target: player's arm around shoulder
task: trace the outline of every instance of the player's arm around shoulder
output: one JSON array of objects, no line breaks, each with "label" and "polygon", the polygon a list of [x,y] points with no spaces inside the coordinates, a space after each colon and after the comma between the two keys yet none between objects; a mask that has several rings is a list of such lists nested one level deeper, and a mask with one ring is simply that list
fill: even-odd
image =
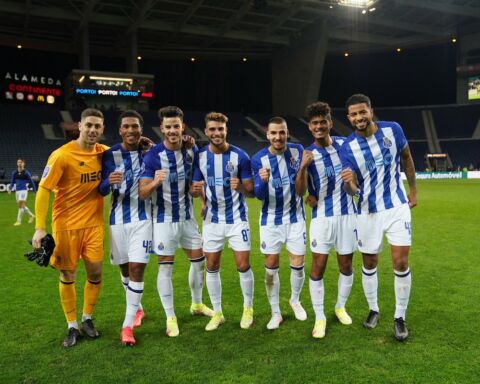
[{"label": "player's arm around shoulder", "polygon": [[408,198],[408,203],[410,208],[414,208],[417,204],[417,198],[416,177],[415,168],[413,160],[408,144],[402,149],[400,159],[402,167],[405,173],[409,187],[409,191],[407,196]]}]

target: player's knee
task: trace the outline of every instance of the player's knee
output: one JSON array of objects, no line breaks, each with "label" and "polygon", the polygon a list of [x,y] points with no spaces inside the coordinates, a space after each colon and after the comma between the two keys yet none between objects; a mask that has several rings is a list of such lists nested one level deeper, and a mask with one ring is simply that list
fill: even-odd
[{"label": "player's knee", "polygon": [[215,271],[220,269],[220,260],[207,260],[207,269],[211,271]]}]

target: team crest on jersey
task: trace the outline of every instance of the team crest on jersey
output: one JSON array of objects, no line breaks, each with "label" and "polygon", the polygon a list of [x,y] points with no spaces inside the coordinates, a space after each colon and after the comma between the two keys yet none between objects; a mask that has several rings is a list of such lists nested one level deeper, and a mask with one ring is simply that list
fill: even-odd
[{"label": "team crest on jersey", "polygon": [[186,163],[188,164],[192,164],[193,160],[192,156],[188,153],[186,153],[185,160]]},{"label": "team crest on jersey", "polygon": [[293,169],[297,171],[299,168],[299,159],[297,159],[292,156],[290,160],[290,165]]},{"label": "team crest on jersey", "polygon": [[230,173],[234,172],[235,168],[234,164],[230,161],[228,161],[225,168],[226,168],[226,171]]},{"label": "team crest on jersey", "polygon": [[265,249],[266,248],[266,244],[264,240],[261,245],[262,249]]},{"label": "team crest on jersey", "polygon": [[385,136],[383,139],[383,146],[386,148],[390,148],[392,145],[392,143],[390,139],[387,139],[389,138]]},{"label": "team crest on jersey", "polygon": [[317,246],[317,242],[315,238],[311,243],[312,248],[313,247],[316,247]]},{"label": "team crest on jersey", "polygon": [[44,169],[42,176],[42,178],[48,177],[47,176],[49,172],[50,168],[49,165],[48,167],[47,165]]},{"label": "team crest on jersey", "polygon": [[165,248],[163,242],[160,242],[158,246],[158,250],[163,251],[161,250],[165,250],[163,249]]}]

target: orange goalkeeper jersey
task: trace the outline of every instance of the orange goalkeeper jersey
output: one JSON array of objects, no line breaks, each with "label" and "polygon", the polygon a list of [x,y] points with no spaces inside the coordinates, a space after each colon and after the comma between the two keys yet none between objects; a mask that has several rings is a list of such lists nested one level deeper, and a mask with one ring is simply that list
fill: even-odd
[{"label": "orange goalkeeper jersey", "polygon": [[52,228],[53,232],[86,228],[96,226],[103,225],[103,198],[98,191],[98,186],[101,180],[101,174],[102,154],[108,147],[97,143],[92,151],[87,151],[80,149],[76,141],[71,141],[52,152],[43,173],[40,186],[55,193],[52,209]]}]

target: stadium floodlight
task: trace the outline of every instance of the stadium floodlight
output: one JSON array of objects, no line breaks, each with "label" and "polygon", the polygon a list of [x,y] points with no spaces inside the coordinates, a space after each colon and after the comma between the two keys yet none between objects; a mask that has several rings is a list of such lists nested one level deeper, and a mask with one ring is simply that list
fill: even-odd
[{"label": "stadium floodlight", "polygon": [[378,0],[337,0],[338,4],[342,6],[360,8],[364,8],[362,9],[368,8],[375,4]]}]

